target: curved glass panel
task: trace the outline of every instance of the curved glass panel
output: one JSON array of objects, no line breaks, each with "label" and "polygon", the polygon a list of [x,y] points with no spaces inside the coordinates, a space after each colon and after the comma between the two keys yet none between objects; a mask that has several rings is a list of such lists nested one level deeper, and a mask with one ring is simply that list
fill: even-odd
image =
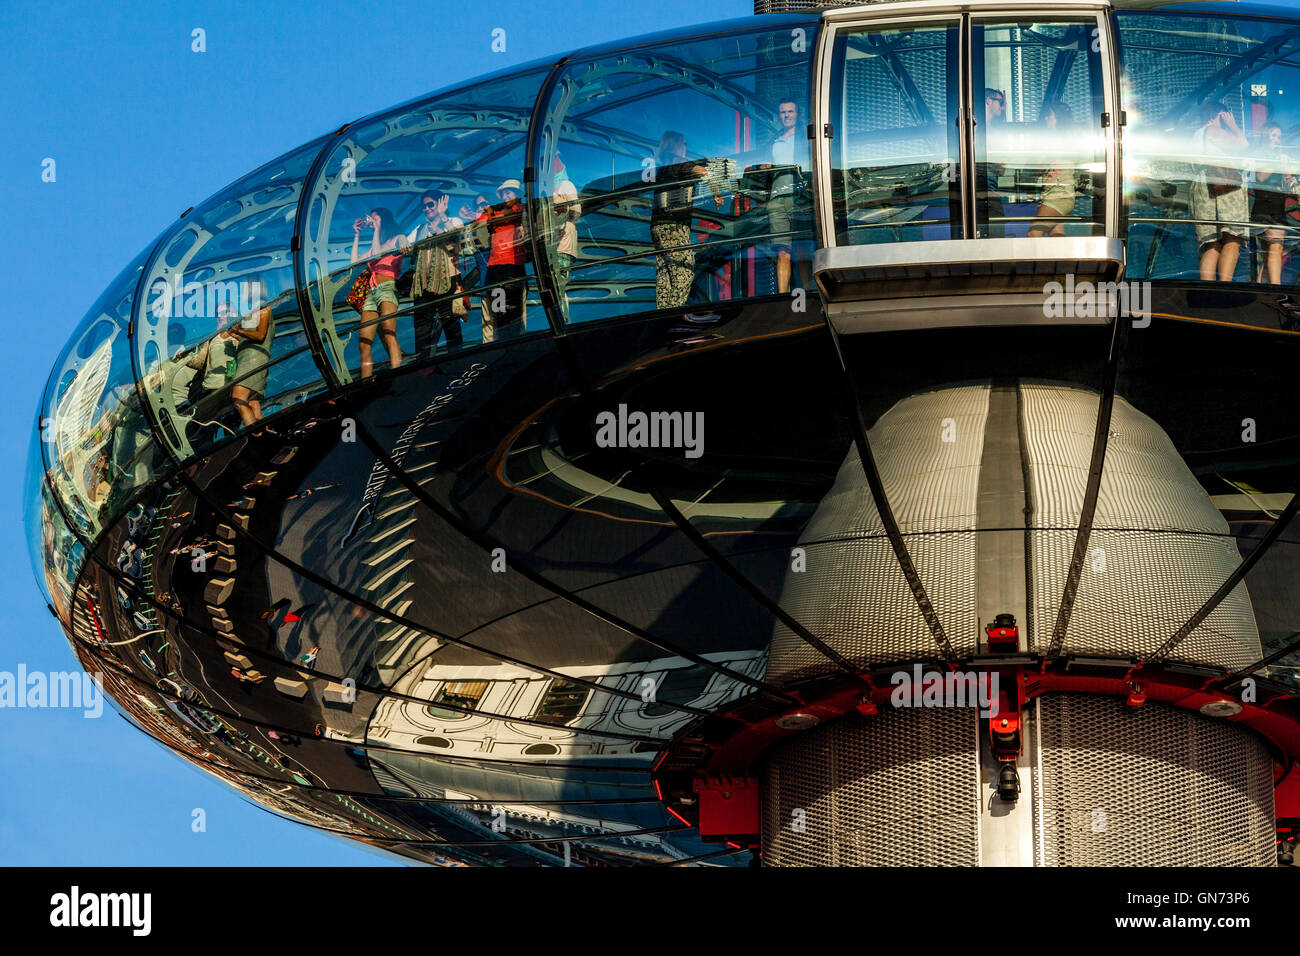
[{"label": "curved glass panel", "polygon": [[33,541],[33,546],[39,548],[38,579],[60,619],[70,625],[73,598],[78,575],[85,558],[84,546],[68,526],[57,506],[48,485],[42,481],[39,491],[38,500],[42,519],[39,528],[39,539]]},{"label": "curved glass panel", "polygon": [[183,218],[150,263],[135,333],[144,394],[155,410],[164,438],[182,460],[210,447],[221,438],[258,425],[261,418],[324,389],[322,376],[307,346],[294,286],[291,244],[302,183],[325,142],[323,137],[267,164],[218,193]]},{"label": "curved glass panel", "polygon": [[59,554],[59,543],[54,532],[52,512],[57,509],[45,479],[45,469],[40,446],[40,433],[34,429],[27,457],[23,491],[24,515],[24,528],[28,545],[28,553],[34,575],[47,604],[53,608],[53,594],[58,590],[54,585],[51,569]]},{"label": "curved glass panel", "polygon": [[1117,15],[1126,85],[1125,194],[1129,223],[1128,276],[1140,278],[1253,283],[1294,287],[1297,283],[1296,246],[1300,230],[1300,22],[1221,16],[1127,12]]},{"label": "curved glass panel", "polygon": [[440,95],[357,124],[332,149],[311,189],[304,231],[305,288],[326,353],[342,381],[369,377],[376,368],[392,368],[481,342],[502,340],[549,328],[539,300],[533,295],[523,180],[529,123],[537,93],[548,71],[538,68]]},{"label": "curved glass panel", "polygon": [[842,245],[963,238],[960,177],[959,20],[954,19],[907,26],[867,27],[835,36],[830,115],[834,137],[831,152],[831,184],[836,242]]},{"label": "curved glass panel", "polygon": [[539,217],[559,310],[568,322],[579,322],[631,313],[748,298],[811,287],[812,205],[808,140],[810,62],[817,22],[664,44],[569,64],[558,77],[540,121],[538,172]]},{"label": "curved glass panel", "polygon": [[128,331],[137,284],[149,250],[144,251],[116,278],[87,314],[62,353],[47,386],[40,424],[43,448],[51,486],[82,536],[91,539],[108,524],[135,489],[156,477],[164,455],[155,445],[148,421],[142,412],[131,360]]}]

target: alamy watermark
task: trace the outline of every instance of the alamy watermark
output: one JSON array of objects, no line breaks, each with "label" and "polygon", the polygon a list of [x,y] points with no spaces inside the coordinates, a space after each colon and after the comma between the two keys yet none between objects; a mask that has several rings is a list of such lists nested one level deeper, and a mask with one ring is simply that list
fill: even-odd
[{"label": "alamy watermark", "polygon": [[891,704],[897,708],[931,708],[978,707],[980,718],[996,717],[999,711],[999,671],[924,671],[919,663],[913,665],[911,671],[895,671],[890,678],[890,683],[895,686],[890,695]]},{"label": "alamy watermark", "polygon": [[223,310],[236,315],[247,315],[257,312],[262,307],[265,288],[261,281],[254,279],[215,280],[201,283],[196,281],[184,282],[178,272],[170,282],[161,278],[154,280],[150,287],[150,294],[155,297],[149,309],[156,320],[186,317],[191,318],[217,318]]},{"label": "alamy watermark", "polygon": [[1114,318],[1125,317],[1134,319],[1133,328],[1144,328],[1150,325],[1152,294],[1150,282],[1106,282],[1076,281],[1074,274],[1067,274],[1065,282],[1051,281],[1044,286],[1043,316],[1050,318]]},{"label": "alamy watermark", "polygon": [[699,459],[704,453],[704,412],[658,411],[651,412],[637,411],[629,412],[626,404],[619,404],[617,412],[603,411],[596,415],[596,446],[603,448],[682,448],[687,459]]},{"label": "alamy watermark", "polygon": [[144,892],[100,893],[82,892],[79,886],[73,885],[67,893],[55,893],[50,900],[51,910],[49,920],[51,926],[61,928],[94,927],[130,927],[134,936],[149,936],[151,931],[152,893]]},{"label": "alamy watermark", "polygon": [[101,676],[83,671],[69,672],[28,672],[25,665],[20,663],[16,672],[0,671],[0,708],[56,708],[81,709],[85,718],[98,718],[103,714],[104,702]]}]

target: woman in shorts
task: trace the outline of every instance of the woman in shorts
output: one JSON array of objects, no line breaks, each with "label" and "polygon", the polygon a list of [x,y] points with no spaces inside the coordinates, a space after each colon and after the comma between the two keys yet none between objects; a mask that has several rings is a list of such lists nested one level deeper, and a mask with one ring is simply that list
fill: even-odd
[{"label": "woman in shorts", "polygon": [[[1038,219],[1048,221],[1035,221],[1028,231],[1029,237],[1056,236],[1065,236],[1065,220],[1073,214],[1076,202],[1077,170],[1072,164],[1051,169],[1044,177],[1044,186],[1037,214]],[[1053,144],[1068,141],[1069,131],[1073,124],[1072,114],[1067,104],[1061,101],[1054,101],[1045,106],[1042,113],[1042,121],[1047,130],[1055,132]]]},{"label": "woman in shorts", "polygon": [[1199,250],[1199,276],[1202,281],[1232,281],[1238,261],[1246,223],[1248,219],[1247,196],[1238,158],[1248,143],[1232,115],[1221,102],[1207,101],[1198,112],[1200,125],[1193,135],[1193,152],[1207,158],[1190,183],[1191,212]]},{"label": "woman in shorts", "polygon": [[[396,282],[407,241],[390,210],[378,208],[354,221],[354,239],[350,261],[353,265],[371,258],[372,285],[363,302],[359,332],[360,374],[362,379],[370,378],[373,372],[372,348],[377,326],[393,370],[400,367],[402,357],[396,334],[396,320],[393,316],[398,307]],[[359,237],[363,227],[373,230],[370,246],[363,254],[359,250]]]}]

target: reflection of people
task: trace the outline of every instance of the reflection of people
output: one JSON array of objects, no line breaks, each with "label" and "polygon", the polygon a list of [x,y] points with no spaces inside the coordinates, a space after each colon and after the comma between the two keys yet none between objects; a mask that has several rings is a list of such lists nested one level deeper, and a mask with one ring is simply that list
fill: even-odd
[{"label": "reflection of people", "polygon": [[[1191,211],[1200,252],[1199,273],[1202,281],[1231,281],[1238,262],[1245,222],[1248,214],[1241,169],[1234,165],[1222,165],[1211,162],[1203,165],[1190,186]],[[1199,111],[1200,126],[1193,135],[1193,150],[1208,159],[1235,156],[1247,143],[1234,118],[1222,103],[1208,100]]]},{"label": "reflection of people", "polygon": [[[1059,220],[1072,216],[1076,202],[1076,171],[1072,164],[1067,163],[1049,171],[1044,178],[1044,186],[1037,212],[1038,220],[1048,220],[1035,222],[1028,231],[1028,236],[1065,236],[1065,223]],[[1052,137],[1053,145],[1067,140],[1073,124],[1072,114],[1067,104],[1061,101],[1054,101],[1044,105],[1042,113],[1042,124]]]},{"label": "reflection of people", "polygon": [[236,384],[232,387],[231,396],[242,423],[247,427],[262,419],[261,402],[265,395],[268,377],[266,367],[269,362],[270,346],[274,336],[274,328],[271,306],[267,301],[265,281],[259,279],[255,281],[254,308],[235,325],[220,334],[235,341]]},{"label": "reflection of people", "polygon": [[[650,232],[656,252],[656,305],[660,310],[685,305],[693,282],[695,253],[690,246],[690,229],[694,213],[694,182],[707,175],[708,170],[702,163],[686,160],[686,139],[680,132],[669,130],[662,135],[657,151],[655,177],[656,187],[650,221]],[[711,185],[716,207],[720,208],[723,202],[721,191]]]},{"label": "reflection of people", "polygon": [[506,179],[498,189],[499,203],[485,208],[474,221],[486,227],[490,235],[490,252],[481,296],[482,314],[482,338],[484,342],[515,337],[522,333],[526,320],[526,290],[524,205],[520,198],[522,184],[516,179]]},{"label": "reflection of people", "polygon": [[[999,177],[1003,168],[998,164],[990,162],[977,163],[977,219],[981,234],[991,237],[1002,237],[1005,233],[1005,214],[999,187]],[[990,151],[993,127],[1002,120],[1005,109],[1005,96],[1001,91],[987,87],[984,91],[985,116],[984,151],[986,155]]]},{"label": "reflection of people", "polygon": [[447,349],[458,349],[462,343],[461,322],[466,318],[461,296],[449,297],[453,291],[461,292],[462,284],[459,257],[459,232],[464,224],[459,218],[446,216],[449,196],[440,190],[435,189],[422,194],[421,201],[425,219],[409,237],[418,246],[411,292],[414,303],[413,322],[417,357],[433,354],[440,336],[445,334]]},{"label": "reflection of people", "polygon": [[[379,332],[393,369],[400,367],[402,358],[396,335],[396,320],[392,317],[398,307],[396,280],[407,241],[391,212],[384,208],[378,208],[353,222],[354,240],[351,252],[351,265],[378,256],[370,265],[372,281],[362,306],[359,334],[360,374],[362,379],[369,378],[373,371],[372,349],[377,319]],[[359,236],[362,228],[373,229],[371,246],[364,255],[359,252]]]},{"label": "reflection of people", "polygon": [[1269,284],[1280,285],[1282,281],[1283,241],[1286,236],[1282,227],[1287,226],[1286,201],[1298,184],[1289,157],[1282,151],[1282,129],[1276,122],[1269,122],[1262,129],[1264,140],[1262,154],[1256,163],[1255,184],[1251,191],[1251,222],[1267,226],[1262,231],[1262,238],[1267,248],[1266,260],[1259,277],[1261,282],[1266,269]]},{"label": "reflection of people", "polygon": [[558,231],[555,268],[554,272],[557,303],[566,320],[569,314],[567,292],[570,270],[578,254],[578,234],[576,222],[582,211],[577,190],[562,164],[557,159],[553,197],[555,216],[560,223]]},{"label": "reflection of people", "polygon": [[236,343],[234,338],[225,334],[225,330],[237,316],[234,308],[224,302],[217,308],[216,333],[190,354],[177,357],[185,366],[184,372],[178,371],[173,381],[173,401],[178,410],[186,403],[195,404],[204,398],[225,388],[235,369]]},{"label": "reflection of people", "polygon": [[796,154],[800,141],[797,135],[798,119],[798,105],[792,98],[778,103],[778,108],[781,130],[774,138],[771,145],[772,164],[763,164],[760,168],[777,167],[770,189],[768,206],[769,226],[777,259],[776,270],[778,293],[788,293],[790,282],[796,194],[800,177],[795,169],[803,166]]},{"label": "reflection of people", "polygon": [[[476,288],[485,284],[488,256],[487,249],[490,243],[485,239],[481,244],[475,235],[480,231],[475,228],[464,243],[466,256],[472,255],[475,267],[464,277],[468,288]],[[460,219],[466,223],[473,223],[489,206],[487,198],[480,194],[475,197],[473,208],[466,204],[462,204],[458,212]],[[485,235],[487,230],[482,230]]]}]

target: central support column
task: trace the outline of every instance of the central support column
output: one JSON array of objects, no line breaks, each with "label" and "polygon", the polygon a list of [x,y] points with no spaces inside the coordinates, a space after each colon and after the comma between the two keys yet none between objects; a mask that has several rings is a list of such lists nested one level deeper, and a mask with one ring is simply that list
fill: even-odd
[{"label": "central support column", "polygon": [[[1026,517],[1030,509],[1027,498],[1018,387],[1014,381],[994,379],[991,390],[983,447],[977,505],[977,607],[980,624],[979,651],[988,653],[987,637],[982,630],[1000,613],[1014,614],[1021,636],[1018,650],[1025,651],[1028,632]],[[986,721],[981,719],[979,744],[981,809],[979,822],[981,866],[1033,866],[1032,762],[1028,747],[1016,763],[1021,783],[1021,797],[1015,804],[1007,803],[997,796],[998,763],[991,752]],[[1033,740],[1022,727],[1022,740]]]}]

